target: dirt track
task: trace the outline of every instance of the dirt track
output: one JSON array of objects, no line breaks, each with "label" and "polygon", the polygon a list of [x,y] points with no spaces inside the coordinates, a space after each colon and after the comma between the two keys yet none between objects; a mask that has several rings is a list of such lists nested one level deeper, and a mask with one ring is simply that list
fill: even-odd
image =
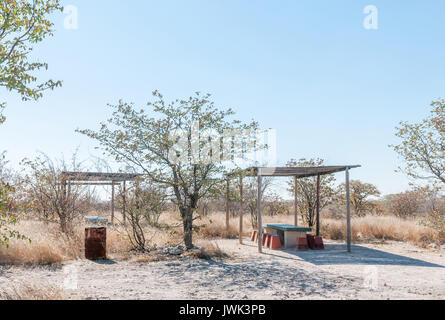
[{"label": "dirt track", "polygon": [[445,253],[426,250],[406,244],[392,242],[381,245],[353,245],[353,254],[346,253],[344,245],[336,242],[327,242],[325,251],[309,251],[305,252],[265,250],[265,254],[259,255],[256,251],[256,245],[246,239],[245,245],[239,246],[236,240],[217,240],[218,245],[223,249],[232,253],[235,258],[223,262],[189,259],[144,263],[121,261],[94,262],[83,260],[69,262],[57,267],[53,266],[28,268],[0,266],[0,287],[11,285],[11,281],[17,281],[68,286],[67,293],[72,297],[80,297],[88,299],[445,299]]}]

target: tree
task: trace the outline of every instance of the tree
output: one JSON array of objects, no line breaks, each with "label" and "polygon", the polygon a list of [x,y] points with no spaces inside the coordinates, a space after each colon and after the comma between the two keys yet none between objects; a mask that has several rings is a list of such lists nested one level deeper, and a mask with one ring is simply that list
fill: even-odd
[{"label": "tree", "polygon": [[393,195],[390,199],[390,204],[392,213],[397,216],[402,218],[409,217],[415,214],[423,201],[423,195],[416,190],[413,190]]},{"label": "tree", "polygon": [[57,222],[62,232],[67,234],[71,234],[73,230],[73,223],[74,219],[86,211],[84,206],[81,205],[85,197],[87,189],[85,186],[73,185],[63,185],[60,176],[63,171],[82,171],[81,164],[76,159],[76,153],[73,154],[71,164],[67,164],[63,159],[55,162],[45,155],[37,156],[34,160],[24,159],[22,162],[24,169],[23,183],[27,200],[31,205],[32,209],[37,212],[39,219],[49,222]]},{"label": "tree", "polygon": [[[47,37],[53,35],[53,24],[49,19],[50,14],[58,10],[62,10],[58,0],[2,0],[0,3],[0,87],[3,87],[10,91],[14,91],[20,94],[23,100],[36,100],[43,96],[43,91],[57,87],[62,85],[60,81],[49,80],[45,82],[36,84],[37,80],[36,74],[42,69],[47,69],[49,64],[42,62],[30,62],[28,59],[35,45],[42,41]],[[1,112],[5,106],[5,102],[0,102],[0,123],[4,121],[4,117]]]},{"label": "tree", "polygon": [[127,198],[126,213],[129,223],[124,226],[133,249],[139,251],[143,252],[147,250],[147,239],[145,231],[145,227],[147,224],[151,226],[157,226],[161,214],[165,208],[166,200],[167,196],[165,190],[159,189],[155,186],[146,185],[139,178],[135,183],[134,188],[131,189]]},{"label": "tree", "polygon": [[445,185],[445,99],[431,102],[432,111],[430,116],[419,123],[411,124],[404,122],[400,123],[401,127],[397,128],[396,136],[403,140],[399,145],[390,145],[402,158],[406,162],[404,168],[398,168],[414,178],[427,179],[436,179]]},{"label": "tree", "polygon": [[[357,216],[364,216],[368,210],[369,211],[373,209],[375,205],[373,201],[369,200],[369,197],[375,197],[380,195],[379,190],[373,185],[369,183],[364,183],[359,180],[350,180],[350,197],[351,205],[353,209],[353,213]],[[340,199],[345,201],[346,197],[346,191],[345,184],[340,185],[341,193]]]},{"label": "tree", "polygon": [[[152,115],[147,114],[145,110],[136,110],[133,104],[129,104],[121,101],[116,106],[111,106],[114,110],[112,117],[106,122],[101,124],[99,131],[83,130],[77,131],[98,141],[105,152],[111,155],[118,161],[122,161],[131,166],[137,171],[142,171],[152,183],[156,183],[172,191],[172,198],[179,209],[182,220],[184,233],[184,243],[188,249],[193,247],[192,237],[194,214],[197,208],[199,200],[214,192],[219,192],[226,167],[223,160],[229,160],[233,150],[233,140],[244,135],[231,136],[226,134],[235,130],[252,130],[257,128],[257,123],[243,124],[239,121],[227,120],[233,113],[231,109],[223,111],[219,110],[210,99],[209,93],[203,96],[198,93],[186,100],[176,100],[167,104],[161,94],[156,91],[152,93],[156,101],[147,103]],[[222,140],[229,140],[229,148],[224,148],[218,143]]]},{"label": "tree", "polygon": [[426,217],[420,221],[421,225],[434,229],[437,232],[439,245],[443,243],[445,240],[445,215],[443,214],[438,210],[433,210],[432,212],[428,213]]},{"label": "tree", "polygon": [[[317,181],[317,177],[298,178],[297,182],[297,202],[305,222],[309,227],[313,227],[315,223]],[[337,193],[333,185],[335,178],[332,174],[330,175],[324,175],[320,176],[320,211],[335,199],[337,195]],[[303,158],[299,160],[292,159],[288,161],[287,166],[292,167],[298,166],[302,167],[309,166],[322,166],[325,160],[319,159],[307,159]],[[288,181],[289,186],[288,190],[294,194],[294,179]]]},{"label": "tree", "polygon": [[289,203],[282,198],[279,194],[275,193],[271,193],[266,197],[265,212],[267,214],[271,216],[282,215],[289,215]]},{"label": "tree", "polygon": [[28,238],[12,228],[10,227],[17,223],[19,216],[11,212],[11,209],[20,209],[20,206],[17,205],[11,197],[11,194],[15,194],[15,189],[12,183],[16,183],[16,178],[11,170],[7,166],[8,161],[5,160],[5,151],[0,154],[0,246],[9,246],[9,241],[14,238],[24,240]]},{"label": "tree", "polygon": [[[257,229],[258,227],[258,184],[256,179],[245,179],[245,182],[243,184],[243,201],[245,205],[249,211],[251,219],[251,225],[253,229]],[[272,184],[272,177],[263,177],[261,185],[261,189],[260,191],[262,200],[263,198],[264,200],[266,192]]]},{"label": "tree", "polygon": [[10,227],[17,223],[18,219],[17,215],[9,213],[9,200],[10,202],[9,194],[14,191],[11,186],[0,181],[0,246],[9,246],[9,240],[13,238],[24,240],[26,239],[30,241],[28,238],[12,228]]}]

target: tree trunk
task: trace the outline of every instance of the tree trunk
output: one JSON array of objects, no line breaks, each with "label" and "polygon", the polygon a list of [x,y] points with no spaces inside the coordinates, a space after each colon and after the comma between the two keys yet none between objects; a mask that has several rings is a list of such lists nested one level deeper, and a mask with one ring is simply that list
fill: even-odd
[{"label": "tree trunk", "polygon": [[193,247],[192,237],[193,229],[192,230],[193,222],[193,212],[192,208],[187,207],[183,207],[179,209],[181,210],[180,211],[183,222],[183,227],[184,233],[183,237],[184,243],[187,249],[192,249]]},{"label": "tree trunk", "polygon": [[64,215],[60,215],[59,218],[60,222],[60,226],[62,233],[69,234],[70,232],[70,230],[69,223]]}]

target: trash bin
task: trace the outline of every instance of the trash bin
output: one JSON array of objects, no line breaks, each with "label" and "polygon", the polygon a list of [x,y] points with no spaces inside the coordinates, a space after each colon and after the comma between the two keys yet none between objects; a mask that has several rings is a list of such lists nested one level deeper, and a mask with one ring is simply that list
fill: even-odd
[{"label": "trash bin", "polygon": [[99,260],[106,259],[106,227],[86,227],[85,230],[85,258],[91,260]]}]

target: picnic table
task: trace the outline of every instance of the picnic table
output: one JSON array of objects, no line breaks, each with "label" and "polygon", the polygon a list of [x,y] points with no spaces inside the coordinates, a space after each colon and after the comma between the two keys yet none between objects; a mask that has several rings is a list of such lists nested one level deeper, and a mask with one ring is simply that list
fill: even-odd
[{"label": "picnic table", "polygon": [[281,243],[284,248],[291,248],[296,246],[296,242],[297,238],[302,237],[306,238],[307,232],[311,232],[312,230],[311,228],[292,225],[286,224],[272,224],[264,224],[263,227],[265,230],[265,232],[274,235],[279,235]]}]

